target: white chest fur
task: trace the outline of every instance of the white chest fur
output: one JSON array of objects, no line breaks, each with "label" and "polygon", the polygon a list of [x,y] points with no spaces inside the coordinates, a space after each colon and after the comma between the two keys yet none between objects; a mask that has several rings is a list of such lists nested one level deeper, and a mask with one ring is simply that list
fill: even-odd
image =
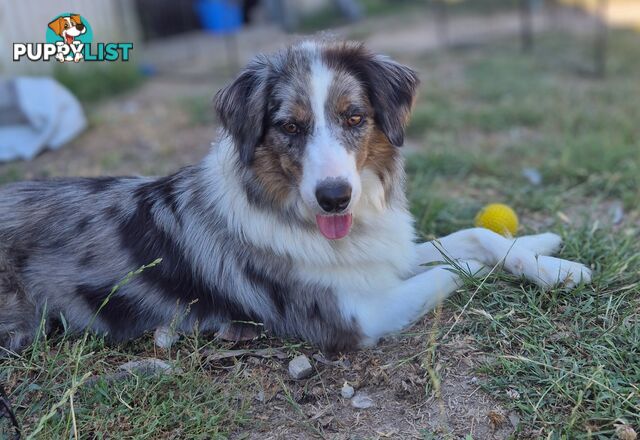
[{"label": "white chest fur", "polygon": [[224,139],[214,149],[207,159],[208,178],[211,182],[211,196],[221,206],[228,207],[226,219],[229,228],[248,242],[281,256],[288,256],[294,263],[298,277],[305,281],[316,282],[332,288],[339,294],[370,294],[372,289],[383,290],[396,283],[409,273],[415,260],[414,231],[412,217],[403,206],[389,207],[384,204],[381,183],[369,172],[362,173],[363,193],[358,206],[354,207],[354,231],[343,239],[335,241],[327,240],[317,231],[310,231],[282,222],[271,213],[257,208],[249,203],[239,181],[234,167],[235,151],[230,141]]}]

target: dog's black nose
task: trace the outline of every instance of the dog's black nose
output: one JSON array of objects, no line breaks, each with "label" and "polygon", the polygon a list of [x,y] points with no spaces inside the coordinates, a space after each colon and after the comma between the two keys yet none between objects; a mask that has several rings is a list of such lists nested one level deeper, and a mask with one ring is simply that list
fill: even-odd
[{"label": "dog's black nose", "polygon": [[75,26],[78,31],[80,31],[84,30],[85,26],[84,25],[80,23],[81,24],[76,24],[76,26]]},{"label": "dog's black nose", "polygon": [[351,199],[352,189],[348,182],[341,180],[333,180],[321,183],[317,186],[315,194],[319,205],[326,213],[338,213],[344,211],[349,204]]}]

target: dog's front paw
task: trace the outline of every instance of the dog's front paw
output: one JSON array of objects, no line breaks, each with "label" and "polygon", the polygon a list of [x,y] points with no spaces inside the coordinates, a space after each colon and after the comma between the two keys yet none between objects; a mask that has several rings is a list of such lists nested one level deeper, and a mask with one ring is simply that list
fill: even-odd
[{"label": "dog's front paw", "polygon": [[537,255],[552,255],[558,252],[562,243],[562,239],[559,235],[552,233],[542,233],[540,234],[524,236],[514,239],[514,244],[525,248],[533,252]]},{"label": "dog's front paw", "polygon": [[74,58],[74,62],[76,62],[76,63],[82,60],[83,58],[83,54],[79,52],[75,54]]},{"label": "dog's front paw", "polygon": [[590,284],[592,279],[592,271],[583,264],[566,260],[548,256],[539,256],[537,259],[537,273],[528,276],[533,282],[546,289],[556,286],[562,286],[571,288],[581,283]]},{"label": "dog's front paw", "polygon": [[59,62],[63,63],[65,62],[65,58],[63,54],[61,53],[57,53],[55,57]]}]

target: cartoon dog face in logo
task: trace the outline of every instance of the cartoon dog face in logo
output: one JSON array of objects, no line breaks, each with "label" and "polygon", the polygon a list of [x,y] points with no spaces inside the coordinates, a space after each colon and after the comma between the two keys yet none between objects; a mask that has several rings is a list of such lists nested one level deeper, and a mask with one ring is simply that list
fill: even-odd
[{"label": "cartoon dog face in logo", "polygon": [[[62,16],[55,19],[48,24],[49,28],[56,34],[62,38],[64,43],[68,45],[73,45],[76,37],[85,33],[87,30],[86,26],[82,23],[81,16],[73,14],[68,16]],[[83,57],[81,52],[77,52],[73,58],[67,56],[67,60],[72,60],[77,62]],[[56,57],[60,62],[64,62],[65,58],[62,54],[58,53]]]}]

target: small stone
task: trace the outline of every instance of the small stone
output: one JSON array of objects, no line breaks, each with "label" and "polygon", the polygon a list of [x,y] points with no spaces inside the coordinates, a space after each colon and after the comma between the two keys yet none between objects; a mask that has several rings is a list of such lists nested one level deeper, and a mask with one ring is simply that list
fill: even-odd
[{"label": "small stone", "polygon": [[353,387],[346,382],[345,381],[341,389],[341,396],[346,399],[351,399],[353,396],[355,392]]},{"label": "small stone", "polygon": [[92,386],[101,381],[108,384],[125,379],[133,375],[148,376],[167,374],[182,373],[183,370],[179,367],[175,367],[168,363],[162,360],[154,358],[146,358],[138,360],[130,361],[117,367],[117,371],[111,374],[101,375],[95,375],[87,379],[84,383],[85,386]]},{"label": "small stone", "polygon": [[364,393],[360,392],[355,394],[351,400],[351,404],[354,408],[361,409],[366,409],[374,406],[374,402],[371,397]]},{"label": "small stone", "polygon": [[312,374],[313,368],[308,358],[304,355],[299,355],[291,360],[289,363],[288,368],[289,373],[292,378],[297,380],[306,378]]},{"label": "small stone", "polygon": [[637,440],[637,434],[635,430],[630,426],[623,421],[618,421],[620,422],[613,424],[616,428],[616,434],[618,439],[623,440]]},{"label": "small stone", "polygon": [[542,176],[541,174],[537,169],[528,167],[522,170],[522,175],[528,180],[531,185],[535,186],[539,186],[542,182]]},{"label": "small stone", "polygon": [[469,382],[473,385],[478,385],[479,383],[479,379],[475,376],[471,378]]},{"label": "small stone", "polygon": [[508,417],[511,424],[514,429],[517,428],[520,422],[520,418],[516,413],[510,412],[512,413],[509,413]]},{"label": "small stone", "polygon": [[611,220],[614,225],[620,224],[623,220],[625,215],[624,210],[623,204],[619,202],[615,202],[610,208],[610,210]]},{"label": "small stone", "polygon": [[175,369],[168,363],[162,360],[153,358],[146,359],[138,360],[128,362],[119,366],[117,370],[131,374],[149,375],[158,374],[165,374],[175,372],[180,372],[180,369]]}]

